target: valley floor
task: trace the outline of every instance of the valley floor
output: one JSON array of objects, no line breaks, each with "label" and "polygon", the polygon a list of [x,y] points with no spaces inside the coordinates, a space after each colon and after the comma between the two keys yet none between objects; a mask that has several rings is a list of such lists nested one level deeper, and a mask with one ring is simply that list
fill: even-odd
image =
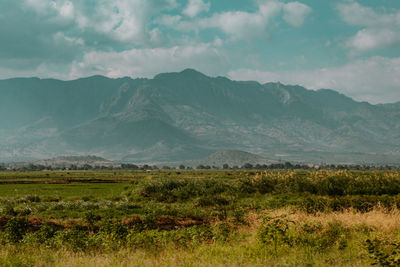
[{"label": "valley floor", "polygon": [[374,263],[383,266],[398,266],[400,261],[400,200],[400,173],[394,171],[180,171],[171,170],[148,173],[139,171],[55,172],[0,172],[0,266],[369,266]]}]

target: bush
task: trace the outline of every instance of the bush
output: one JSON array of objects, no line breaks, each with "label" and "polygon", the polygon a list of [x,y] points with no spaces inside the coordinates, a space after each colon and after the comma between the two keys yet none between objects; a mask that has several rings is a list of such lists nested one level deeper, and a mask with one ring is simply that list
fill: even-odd
[{"label": "bush", "polygon": [[289,227],[293,222],[288,219],[286,215],[280,215],[282,216],[272,217],[268,216],[263,219],[263,223],[259,230],[258,235],[259,239],[263,245],[272,245],[275,255],[277,254],[278,246],[282,244],[290,244],[289,231]]},{"label": "bush", "polygon": [[385,248],[383,241],[378,239],[367,239],[366,242],[366,246],[370,255],[370,257],[373,261],[372,265],[389,266],[400,266],[400,242],[388,243]]},{"label": "bush", "polygon": [[311,223],[309,222],[302,225],[296,227],[295,231],[292,237],[292,243],[302,247],[307,247],[318,251],[325,250],[332,247],[336,246],[340,249],[344,249],[347,245],[347,241],[348,231],[341,222],[333,221],[324,226],[320,223]]},{"label": "bush", "polygon": [[145,197],[149,197],[157,201],[162,202],[168,202],[185,201],[201,196],[214,196],[222,193],[235,191],[231,184],[220,180],[214,179],[191,180],[177,179],[164,179],[157,181],[152,181],[144,184],[140,191],[140,195]]},{"label": "bush", "polygon": [[41,200],[41,198],[37,195],[27,195],[25,198],[26,201],[29,202],[40,202]]},{"label": "bush", "polygon": [[93,231],[95,227],[95,223],[102,219],[100,215],[96,215],[93,211],[89,211],[84,214],[84,220],[88,225],[89,229]]},{"label": "bush", "polygon": [[105,220],[100,226],[100,232],[104,233],[107,239],[116,243],[120,245],[125,243],[126,242],[126,238],[128,234],[128,230],[126,226],[122,225],[120,222],[116,222],[111,220]]},{"label": "bush", "polygon": [[13,243],[17,243],[21,241],[27,232],[28,230],[28,226],[29,226],[27,221],[26,218],[22,217],[14,217],[9,220],[5,226],[5,231],[8,242],[9,241]]},{"label": "bush", "polygon": [[60,243],[59,244],[59,245],[63,245],[68,247],[75,251],[79,251],[87,249],[88,247],[89,236],[86,230],[82,227],[78,225],[74,225],[71,229],[57,232],[55,236],[56,242]]},{"label": "bush", "polygon": [[47,224],[43,224],[38,231],[34,232],[31,237],[32,241],[39,244],[49,244],[53,238],[56,234],[59,229],[58,228],[58,227],[53,224],[49,223],[45,223]]}]

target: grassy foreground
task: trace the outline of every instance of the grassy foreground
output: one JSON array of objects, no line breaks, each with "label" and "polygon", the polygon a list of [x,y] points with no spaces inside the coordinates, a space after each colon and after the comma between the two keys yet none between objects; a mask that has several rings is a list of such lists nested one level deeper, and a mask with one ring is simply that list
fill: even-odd
[{"label": "grassy foreground", "polygon": [[398,266],[400,262],[400,213],[397,207],[400,200],[400,173],[395,171],[158,171],[149,173],[138,171],[77,171],[61,172],[0,172],[0,266],[369,266],[374,263],[383,266]]}]

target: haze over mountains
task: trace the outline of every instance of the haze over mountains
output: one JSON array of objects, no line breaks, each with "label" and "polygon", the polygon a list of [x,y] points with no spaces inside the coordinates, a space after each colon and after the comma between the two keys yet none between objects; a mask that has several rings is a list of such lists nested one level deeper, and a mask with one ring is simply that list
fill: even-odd
[{"label": "haze over mountains", "polygon": [[15,161],[41,159],[64,155],[94,154],[110,159],[132,162],[172,162],[202,159],[217,151],[229,149],[251,152],[266,158],[310,162],[320,162],[377,163],[398,164],[400,157],[400,103],[375,105],[357,101],[331,90],[311,91],[299,86],[289,86],[278,83],[236,82],[223,77],[211,78],[191,69],[178,73],[166,73],[157,75],[153,79],[109,78],[97,76],[70,81],[32,78],[17,78],[0,81],[0,161]]}]

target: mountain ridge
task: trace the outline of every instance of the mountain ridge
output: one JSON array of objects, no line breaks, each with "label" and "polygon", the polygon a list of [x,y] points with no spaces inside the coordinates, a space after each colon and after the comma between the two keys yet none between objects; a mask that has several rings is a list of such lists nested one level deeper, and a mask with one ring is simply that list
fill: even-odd
[{"label": "mountain ridge", "polygon": [[125,159],[137,162],[146,161],[176,161],[201,159],[214,152],[227,149],[243,150],[272,159],[282,154],[288,156],[284,159],[299,159],[304,154],[304,161],[345,161],[357,154],[357,161],[362,162],[366,160],[374,162],[374,153],[377,160],[397,162],[400,157],[400,127],[400,104],[385,104],[373,105],[366,102],[359,102],[331,89],[310,90],[297,85],[284,85],[280,83],[237,82],[224,77],[210,77],[190,68],[179,72],[157,74],[153,79],[142,78],[134,79],[127,77],[113,79],[102,76],[93,76],[70,81],[63,81],[52,79],[15,79],[0,80],[0,120],[4,122],[0,132],[0,161],[27,159],[39,159],[68,154],[100,154],[115,160]]}]

